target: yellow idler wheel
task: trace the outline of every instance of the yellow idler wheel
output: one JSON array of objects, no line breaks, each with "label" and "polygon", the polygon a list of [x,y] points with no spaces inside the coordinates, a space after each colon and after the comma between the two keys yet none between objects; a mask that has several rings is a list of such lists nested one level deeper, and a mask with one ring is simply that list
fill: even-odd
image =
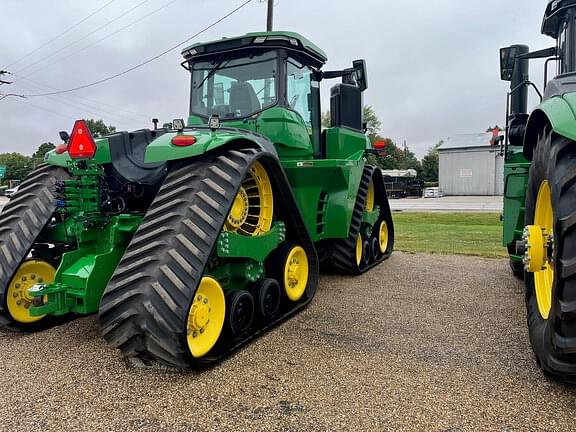
[{"label": "yellow idler wheel", "polygon": [[389,239],[388,227],[386,221],[381,221],[378,232],[378,239],[380,251],[381,253],[385,253],[387,249],[388,245]]},{"label": "yellow idler wheel", "polygon": [[53,282],[56,271],[54,267],[45,261],[37,260],[28,260],[21,265],[14,276],[9,285],[6,294],[7,309],[12,319],[18,323],[29,324],[36,322],[43,318],[46,315],[36,316],[31,316],[29,310],[32,305],[33,298],[28,294],[28,289],[32,288],[36,284]]},{"label": "yellow idler wheel", "polygon": [[356,261],[358,268],[360,265],[362,260],[363,248],[363,240],[361,234],[358,234],[356,242]]},{"label": "yellow idler wheel", "polygon": [[267,232],[271,229],[273,214],[273,195],[272,186],[268,175],[265,169],[260,162],[256,161],[251,166],[232,204],[232,206],[224,227],[225,230],[235,232],[247,236],[257,236]]},{"label": "yellow idler wheel", "polygon": [[375,203],[375,193],[374,184],[373,180],[371,180],[368,186],[368,188],[366,200],[366,205],[365,209],[369,212],[373,212],[374,211]]},{"label": "yellow idler wheel", "polygon": [[207,354],[214,346],[218,340],[223,328],[225,317],[225,298],[223,290],[220,284],[214,279],[210,277],[203,277],[196,292],[194,300],[189,310],[187,324],[187,341],[190,352],[194,358],[200,358]]},{"label": "yellow idler wheel", "polygon": [[304,249],[300,246],[295,246],[288,252],[284,266],[284,277],[283,281],[284,289],[288,298],[292,301],[298,301],[303,295],[308,284],[309,268],[308,258]]},{"label": "yellow idler wheel", "polygon": [[548,256],[554,238],[553,227],[553,223],[554,217],[551,196],[551,192],[549,183],[546,179],[540,185],[537,196],[534,215],[534,224],[526,227],[524,231],[524,236],[526,244],[526,253],[524,257],[524,262],[526,271],[533,273],[536,298],[539,311],[543,319],[548,319],[550,313],[552,302],[552,290],[554,279],[554,270],[552,265]]}]

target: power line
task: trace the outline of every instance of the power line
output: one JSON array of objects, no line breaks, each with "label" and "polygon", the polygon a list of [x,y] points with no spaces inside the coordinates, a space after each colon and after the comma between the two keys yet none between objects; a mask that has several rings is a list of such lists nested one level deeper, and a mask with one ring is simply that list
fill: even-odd
[{"label": "power line", "polygon": [[36,48],[29,52],[24,55],[8,65],[6,68],[8,68],[18,63],[25,58],[36,52],[47,45],[51,43],[62,36],[66,34],[102,10],[117,0],[111,0],[96,10],[80,21],[76,23],[59,34]]},{"label": "power line", "polygon": [[149,1],[150,0],[143,0],[143,1],[134,6],[121,14],[115,18],[109,21],[87,34],[71,42],[63,47],[40,59],[16,71],[16,73],[20,73],[25,70],[49,58],[51,58],[56,54],[62,51],[71,46],[75,45],[105,27],[129,14]]},{"label": "power line", "polygon": [[[89,98],[72,94],[67,94],[59,96],[63,98],[67,98],[70,100],[79,100],[103,106],[114,109],[118,112],[122,112],[133,115],[141,117],[143,119],[149,120],[152,116],[148,116],[139,112],[129,110],[122,108],[116,106],[102,101]],[[57,91],[61,90],[52,86],[38,82],[26,77],[22,77],[18,75],[14,75],[17,79],[15,85],[21,84],[20,81],[22,80],[37,88],[34,90],[44,91],[47,89]]]},{"label": "power line", "polygon": [[[57,95],[53,96],[46,96],[48,98],[56,103],[64,105],[69,108],[75,108],[83,112],[90,114],[95,117],[106,118],[110,121],[119,125],[124,125],[137,123],[141,123],[143,121],[134,117],[104,109],[99,107],[90,105],[81,101],[73,101],[69,100],[69,96],[61,95]],[[42,88],[36,85],[26,85],[20,82],[14,84],[16,85],[27,89],[37,90]],[[148,120],[152,117],[146,117]]]},{"label": "power line", "polygon": [[254,0],[246,0],[245,2],[211,24],[184,40],[157,55],[142,62],[130,68],[115,74],[91,83],[68,89],[54,92],[22,95],[24,97],[32,97],[51,96],[51,95],[67,93],[91,87],[97,85],[124,75],[137,69],[177,49],[182,45],[186,43],[210,29],[226,19],[253,1]]},{"label": "power line", "polygon": [[174,3],[179,0],[172,0],[167,3],[143,16],[136,20],[99,39],[64,56],[39,68],[32,71],[25,75],[25,77],[31,76],[51,66],[77,54],[107,39],[132,26],[165,8],[166,8]]},{"label": "power line", "polygon": [[69,120],[75,120],[73,117],[54,111],[39,105],[36,105],[28,101],[24,101],[20,99],[14,99],[14,101],[19,102],[21,103],[35,108],[41,110],[51,113],[51,114],[65,118]]}]

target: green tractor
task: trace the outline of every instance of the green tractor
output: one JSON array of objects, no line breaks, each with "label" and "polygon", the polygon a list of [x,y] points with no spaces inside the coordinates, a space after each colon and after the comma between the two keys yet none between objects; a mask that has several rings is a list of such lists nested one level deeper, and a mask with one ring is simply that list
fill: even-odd
[{"label": "green tractor", "polygon": [[[504,220],[503,243],[508,249],[512,271],[525,279],[527,315],[530,339],[538,363],[545,373],[559,380],[576,381],[576,142],[576,0],[556,0],[548,2],[542,26],[542,33],[555,39],[556,43],[553,47],[533,52],[525,45],[514,45],[500,50],[501,78],[512,83],[508,94],[507,123],[507,137],[504,142],[505,165]],[[529,59],[546,59],[543,96],[529,78]],[[541,103],[528,115],[527,110],[527,92],[531,85],[540,97]],[[557,67],[556,77],[547,82],[549,62],[555,62]]]},{"label": "green tractor", "polygon": [[[183,50],[183,67],[191,74],[190,113],[186,122],[178,118],[161,129],[119,132],[94,140],[84,121],[77,121],[70,135],[61,131],[63,141],[24,182],[0,215],[0,317],[2,328],[24,331],[38,330],[73,317],[97,312],[103,338],[126,355],[147,364],[158,363],[180,368],[198,368],[212,364],[308,305],[316,292],[320,268],[349,275],[361,274],[391,256],[395,232],[381,172],[368,162],[371,148],[362,119],[362,96],[368,85],[364,60],[353,61],[353,67],[337,71],[322,71],[327,58],[323,51],[302,36],[288,32],[266,32],[193,45]],[[331,78],[342,78],[331,90],[331,127],[321,130],[320,81]]]}]

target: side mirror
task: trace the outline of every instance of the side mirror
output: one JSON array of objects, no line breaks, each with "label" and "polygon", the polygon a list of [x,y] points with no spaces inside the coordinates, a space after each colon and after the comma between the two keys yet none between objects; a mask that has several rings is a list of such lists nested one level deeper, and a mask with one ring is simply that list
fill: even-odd
[{"label": "side mirror", "polygon": [[512,77],[516,60],[518,48],[517,46],[509,46],[511,47],[500,48],[500,63],[501,79],[504,81],[512,81]]},{"label": "side mirror", "polygon": [[367,73],[365,60],[362,59],[353,61],[354,77],[358,86],[361,91],[366,91],[368,84],[367,77]]}]

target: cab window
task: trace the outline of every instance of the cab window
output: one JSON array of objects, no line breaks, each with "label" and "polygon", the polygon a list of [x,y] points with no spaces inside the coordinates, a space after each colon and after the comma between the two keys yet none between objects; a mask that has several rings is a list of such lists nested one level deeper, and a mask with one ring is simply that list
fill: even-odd
[{"label": "cab window", "polygon": [[308,127],[312,127],[312,114],[310,105],[311,85],[312,73],[310,69],[293,59],[289,58],[287,66],[287,101],[289,108],[299,113]]}]

